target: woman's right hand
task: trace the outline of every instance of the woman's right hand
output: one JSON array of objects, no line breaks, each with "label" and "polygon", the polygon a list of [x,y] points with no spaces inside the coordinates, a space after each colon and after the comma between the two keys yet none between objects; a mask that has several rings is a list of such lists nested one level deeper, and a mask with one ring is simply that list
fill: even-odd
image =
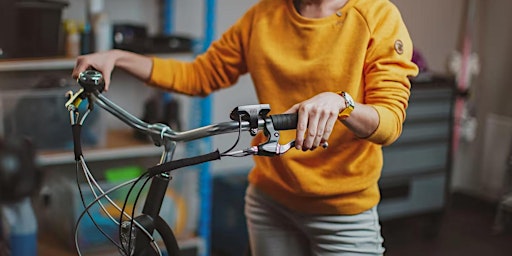
[{"label": "woman's right hand", "polygon": [[105,83],[105,91],[107,91],[110,83],[111,78],[111,74],[116,64],[117,59],[119,54],[118,54],[117,50],[108,50],[110,51],[99,52],[80,56],[77,58],[75,66],[72,73],[72,78],[77,79],[80,73],[86,70],[90,69],[94,69],[102,73]]}]

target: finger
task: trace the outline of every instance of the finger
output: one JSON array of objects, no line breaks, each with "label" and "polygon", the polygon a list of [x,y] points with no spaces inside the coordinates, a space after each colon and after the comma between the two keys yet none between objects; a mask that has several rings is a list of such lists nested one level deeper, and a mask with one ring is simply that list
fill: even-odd
[{"label": "finger", "polygon": [[[298,112],[300,105],[301,104],[296,104],[284,112],[284,114],[298,113]],[[295,148],[300,150],[302,146],[303,140],[303,136],[297,136],[296,134],[295,147]],[[300,130],[301,129],[306,129],[304,125],[301,125],[301,122],[304,123],[304,121],[299,119],[300,118],[300,114],[298,114],[298,117],[296,131]],[[304,128],[300,128],[303,126],[304,126]],[[307,120],[306,123],[307,125]],[[298,135],[298,132],[297,133]]]},{"label": "finger", "polygon": [[312,149],[314,149],[320,145],[320,144],[324,139],[324,134],[326,131],[326,126],[329,119],[329,114],[323,113],[322,114],[320,117],[318,122],[316,135],[313,142]]},{"label": "finger", "polygon": [[88,67],[88,64],[80,58],[78,58],[74,69],[72,73],[72,77],[75,79],[77,79],[81,72],[85,71]]},{"label": "finger", "polygon": [[322,139],[319,144],[323,144],[328,141],[329,138],[333,130],[338,117],[336,114],[332,114],[334,115],[330,115],[326,123],[324,132],[322,138]]},{"label": "finger", "polygon": [[311,149],[313,147],[313,143],[316,138],[318,129],[318,124],[320,117],[318,113],[318,110],[312,110],[314,111],[309,111],[308,126],[305,139],[303,145],[303,150]]},{"label": "finger", "polygon": [[304,140],[304,136],[307,129],[308,121],[308,116],[307,112],[303,109],[299,107],[298,114],[298,118],[296,132],[296,136],[295,145],[296,149],[301,150],[303,146]]},{"label": "finger", "polygon": [[296,104],[291,107],[291,108],[284,112],[284,114],[286,114],[297,113],[297,112],[299,108],[299,104]]},{"label": "finger", "polygon": [[104,91],[107,92],[109,88],[111,78],[110,73],[106,73],[108,74],[104,74],[104,80],[105,84]]}]

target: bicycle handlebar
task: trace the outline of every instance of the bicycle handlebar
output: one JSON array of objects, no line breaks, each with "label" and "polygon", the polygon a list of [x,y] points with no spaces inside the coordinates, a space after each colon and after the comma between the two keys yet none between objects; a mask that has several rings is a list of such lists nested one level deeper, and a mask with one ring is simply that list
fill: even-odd
[{"label": "bicycle handlebar", "polygon": [[[71,113],[75,111],[83,99],[89,99],[89,109],[92,109],[95,103],[128,125],[147,134],[151,135],[156,145],[162,145],[165,139],[175,142],[189,141],[216,135],[241,131],[250,131],[253,136],[261,129],[268,138],[268,142],[260,145],[258,149],[250,148],[241,153],[248,154],[254,154],[270,156],[285,153],[291,146],[292,141],[286,145],[278,145],[279,130],[286,130],[295,129],[297,125],[298,113],[288,114],[267,115],[271,107],[267,104],[240,106],[234,109],[230,116],[233,121],[223,122],[209,125],[185,131],[175,131],[168,126],[160,123],[152,124],[147,123],[136,117],[117,105],[101,94],[104,88],[104,82],[102,74],[95,70],[87,70],[80,74],[76,82],[83,88],[74,94],[71,91],[68,95],[69,99],[66,106]],[[231,154],[233,156],[240,152]],[[74,118],[73,113],[70,117]]]},{"label": "bicycle handlebar", "polygon": [[[163,124],[150,124],[143,121],[129,113],[117,105],[101,94],[96,92],[92,94],[92,98],[98,105],[124,122],[134,128],[142,131],[156,135],[160,135],[175,141],[189,141],[220,134],[235,132],[239,130],[246,131],[251,129],[249,121],[230,121],[218,123],[180,132],[174,130]],[[297,124],[297,113],[291,114],[281,114],[271,115],[263,119],[258,119],[258,128],[260,129],[264,128],[266,123],[271,122],[273,125],[275,130],[286,130],[295,129]]]}]

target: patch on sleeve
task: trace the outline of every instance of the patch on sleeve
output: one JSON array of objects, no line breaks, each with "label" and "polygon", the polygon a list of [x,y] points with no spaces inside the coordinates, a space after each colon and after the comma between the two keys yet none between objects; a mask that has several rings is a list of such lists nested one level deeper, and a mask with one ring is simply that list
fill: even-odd
[{"label": "patch on sleeve", "polygon": [[403,55],[404,50],[404,46],[402,41],[400,40],[396,40],[394,44],[394,48],[397,53],[401,55],[402,53]]}]

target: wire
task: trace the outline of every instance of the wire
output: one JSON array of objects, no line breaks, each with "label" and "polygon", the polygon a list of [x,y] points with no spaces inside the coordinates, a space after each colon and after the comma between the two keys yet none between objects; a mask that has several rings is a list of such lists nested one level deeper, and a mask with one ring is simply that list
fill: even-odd
[{"label": "wire", "polygon": [[[110,193],[127,185],[136,181],[136,179],[131,180],[121,184],[111,189],[106,192],[103,191],[90,172],[87,167],[86,169],[88,173],[95,184],[102,193],[96,197],[94,201],[90,203],[82,213],[80,217],[77,222],[77,225],[75,235],[75,244],[80,255],[80,253],[77,236],[78,236],[78,227],[80,222],[84,215],[86,210],[87,210],[91,207],[97,202],[101,205],[100,199],[105,198],[115,207],[120,211],[121,211],[120,207],[112,201],[108,195]],[[141,229],[144,233],[144,234],[148,236],[156,249],[158,251],[158,255],[162,256],[162,253],[152,236],[148,231],[137,222],[134,224]],[[87,166],[84,161],[82,156],[82,166],[88,167]],[[130,217],[126,212],[122,212],[125,216]],[[107,214],[112,218],[110,214],[107,211]],[[122,248],[117,247],[122,251],[124,252]]]},{"label": "wire", "polygon": [[[86,177],[90,177],[90,179],[94,184],[97,189],[102,193],[104,193],[103,189],[101,187],[95,179],[94,177],[85,163],[85,159],[81,156],[82,163],[82,167],[84,171],[87,175]],[[107,195],[103,196],[108,200],[110,204],[116,208],[120,213],[120,214],[124,214],[126,217],[131,218],[131,216],[125,212],[123,212],[119,206]],[[98,203],[99,203],[106,215],[110,216],[109,217],[114,223],[118,225],[119,223],[103,206],[103,205],[100,200]],[[147,234],[145,235],[151,236],[151,235],[140,223],[136,222],[135,221],[135,225],[139,228]],[[92,187],[88,178],[88,182],[95,197],[98,197]]]},{"label": "wire", "polygon": [[[146,171],[134,181],[126,195],[121,212],[125,212],[127,202],[131,193],[138,182],[142,180],[145,176],[148,176],[149,172]],[[122,221],[123,215],[120,215],[119,224],[118,234],[120,241],[122,241]],[[123,252],[125,253],[129,252],[128,253],[127,255],[131,255],[129,253],[130,248],[129,247],[127,251],[122,242],[121,242],[121,247],[123,248]],[[131,234],[132,236],[131,229],[132,228],[130,225],[130,231],[128,239],[131,241]],[[132,218],[135,209],[132,209]],[[129,242],[128,246],[130,247],[131,245]],[[147,182],[146,180],[144,184]]]},{"label": "wire", "polygon": [[[98,197],[95,192],[89,179],[89,177],[91,178],[93,182],[100,192],[103,192],[101,188],[92,175],[88,169],[86,165],[84,166],[82,166],[82,167],[87,175],[85,176],[87,177],[89,186],[95,197],[96,198]],[[120,207],[108,196],[104,196],[110,203],[112,205],[119,211],[122,216],[123,214],[128,217],[131,218],[131,216],[125,212],[121,211]],[[119,223],[105,208],[101,201],[97,201],[105,214],[117,225],[119,225]],[[146,230],[137,222],[136,221],[136,225],[143,230]],[[116,245],[120,250],[121,248],[120,246],[116,244]],[[149,232],[146,231],[146,234],[149,235]]]},{"label": "wire", "polygon": [[78,242],[78,235],[79,225],[81,221],[85,215],[88,210],[93,206],[106,195],[115,191],[131,183],[135,182],[135,178],[131,180],[127,181],[116,186],[110,189],[105,192],[88,204],[79,216],[76,224],[75,231],[75,245],[77,249],[79,255],[81,255],[80,252]]},{"label": "wire", "polygon": [[[98,196],[95,191],[91,183],[91,181],[92,181],[97,189],[102,193],[104,192],[99,185],[90,172],[87,166],[82,162],[82,168],[84,171],[85,176],[87,179],[88,184],[95,198],[99,197]],[[107,211],[101,202],[102,201],[98,201],[99,204],[105,214],[117,225],[118,225],[118,221]],[[107,195],[105,197],[109,202],[112,205],[119,210],[120,214],[122,215],[121,210],[113,200]],[[126,216],[130,216],[128,215],[126,214]]]},{"label": "wire", "polygon": [[[130,237],[131,238],[133,228],[134,220],[133,215],[135,211],[137,203],[144,188],[147,184],[148,181],[151,180],[151,177],[148,177],[144,182],[142,186],[138,192],[134,202],[132,213],[132,218],[130,221]],[[129,240],[129,249],[131,246],[131,239],[130,239]]]},{"label": "wire", "polygon": [[[146,172],[141,175],[131,186],[128,192],[122,207],[122,212],[125,212],[126,206],[130,196],[137,183],[143,179],[147,175],[146,179],[143,184],[142,187],[137,194],[136,200],[139,198],[140,195],[143,189],[147,183],[151,178],[148,174],[150,173],[146,171]],[[126,255],[130,255],[131,247],[131,242],[132,232],[134,221],[134,215],[136,203],[137,202],[135,201],[132,211],[130,221],[128,241],[128,248],[125,248],[123,243],[121,243],[121,247],[123,248],[123,252],[128,254]],[[122,217],[121,215],[119,222],[119,238],[122,242]],[[155,247],[156,247],[158,251],[160,251],[159,247],[158,247],[155,242]],[[149,237],[153,240],[154,240],[152,236]]]},{"label": "wire", "polygon": [[[125,248],[125,246],[123,242],[123,236],[122,238],[123,230],[122,224],[123,222],[123,215],[120,215],[118,223],[118,237],[121,242],[122,251],[127,255],[130,255],[130,246],[128,243],[128,248]],[[134,183],[132,183],[123,203],[122,210],[120,211],[125,212],[127,202],[130,196],[132,191],[137,183],[145,176],[147,175],[147,171],[140,176],[136,179]],[[133,213],[135,209],[132,208],[132,213],[128,215],[130,216],[127,218],[133,218]],[[127,240],[131,240],[131,231],[130,234]]]},{"label": "wire", "polygon": [[84,125],[82,124],[86,121],[85,120],[88,116],[91,111],[92,110],[88,109],[87,110],[84,114],[79,123],[80,125]]},{"label": "wire", "polygon": [[[94,219],[88,209],[86,209],[87,214],[93,223],[94,225],[102,235],[106,238],[113,244],[118,248],[121,249],[120,245],[117,243],[107,234],[105,232],[98,224]],[[83,206],[86,207],[86,205],[82,190],[80,186],[80,182],[78,177],[79,175],[79,170],[78,172],[79,167],[79,164],[77,160],[76,165],[76,180],[78,189]],[[95,194],[94,190],[92,190],[94,194]]]},{"label": "wire", "polygon": [[238,144],[240,140],[242,129],[242,115],[239,115],[239,120],[238,122],[239,126],[237,138],[234,144],[227,150],[221,153],[221,155],[223,155],[229,152],[235,148]]},{"label": "wire", "polygon": [[239,152],[241,153],[233,154],[224,154],[220,156],[226,157],[224,156],[235,157],[245,157],[249,155],[253,155],[251,153],[243,152]]},{"label": "wire", "polygon": [[[158,252],[160,256],[163,255],[159,247],[154,240],[151,234],[135,220],[134,216],[137,203],[144,189],[147,184],[152,178],[149,174],[149,172],[145,172],[133,183],[126,197],[123,205],[122,212],[125,212],[125,208],[129,199],[130,195],[132,191],[136,185],[143,177],[148,176],[141,187],[137,193],[132,209],[131,216],[129,216],[130,221],[128,241],[128,250],[124,253],[129,253],[126,255],[130,255],[131,251],[131,242],[132,232],[134,224],[146,233],[150,239],[153,244],[154,249]],[[119,226],[121,231],[122,224],[121,221]],[[122,248],[126,249],[123,244],[122,243]]]}]

